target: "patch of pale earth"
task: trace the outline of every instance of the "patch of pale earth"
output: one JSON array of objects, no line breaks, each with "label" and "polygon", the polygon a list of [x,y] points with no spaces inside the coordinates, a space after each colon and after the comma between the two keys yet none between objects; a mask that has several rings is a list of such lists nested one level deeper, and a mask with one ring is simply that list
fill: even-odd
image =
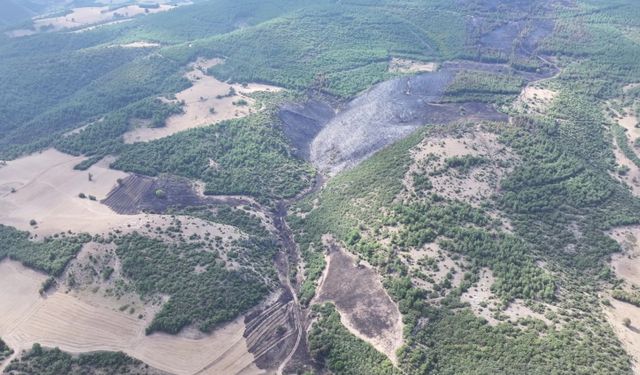
[{"label": "patch of pale earth", "polygon": [[[517,160],[515,154],[505,146],[499,143],[495,134],[479,130],[472,132],[468,132],[459,137],[449,136],[426,137],[412,152],[413,162],[403,180],[407,192],[416,194],[425,192],[416,192],[412,177],[415,173],[426,175],[433,186],[428,192],[435,192],[449,199],[459,200],[477,207],[486,199],[498,191],[500,180],[511,171],[513,165]],[[486,159],[485,163],[474,167],[466,173],[450,168],[443,173],[436,173],[444,169],[447,158],[470,156],[482,157]]]},{"label": "patch of pale earth", "polygon": [[159,43],[140,41],[135,41],[137,42],[133,42],[125,44],[120,44],[117,46],[124,48],[144,48],[159,47],[160,45]]},{"label": "patch of pale earth", "polygon": [[[483,268],[480,273],[480,280],[460,296],[461,301],[469,303],[471,309],[476,316],[484,318],[490,325],[496,325],[504,321],[508,321],[514,323],[523,318],[533,318],[544,321],[548,325],[554,324],[543,314],[536,312],[524,304],[524,301],[517,299],[509,303],[506,309],[501,307],[502,303],[500,299],[492,293],[491,288],[495,280],[491,270],[487,268]],[[556,310],[555,306],[544,304],[545,309]],[[504,318],[500,320],[496,318],[496,313]]]},{"label": "patch of pale earth", "polygon": [[[74,166],[85,159],[81,157],[75,157],[52,149],[7,162],[6,166],[0,169],[0,223],[24,230],[30,230],[43,236],[68,230],[92,232],[100,232],[123,219],[99,202],[116,184],[118,179],[128,177],[126,173],[109,169],[108,165],[112,161],[109,156],[85,171],[73,170]],[[36,220],[37,226],[29,225],[32,219]],[[79,198],[81,192],[88,198],[83,199]],[[91,200],[88,196],[93,196],[97,200]]]},{"label": "patch of pale earth", "polygon": [[611,176],[621,182],[630,187],[632,193],[636,196],[640,196],[640,168],[621,151],[617,143],[617,140],[613,139],[613,150],[617,166],[626,167],[627,172],[622,175],[615,172],[610,172]]},{"label": "patch of pale earth", "polygon": [[[403,262],[409,267],[411,274],[418,274],[426,276],[427,280],[423,277],[420,277],[416,275],[412,277],[412,282],[417,286],[426,289],[431,290],[435,284],[440,284],[445,280],[449,272],[453,272],[453,277],[450,281],[453,289],[461,284],[463,280],[466,263],[462,258],[454,260],[449,253],[441,249],[437,243],[429,243],[420,248],[409,248],[408,253],[402,253]],[[435,266],[430,266],[428,261],[430,258]]]},{"label": "patch of pale earth", "polygon": [[630,226],[614,229],[608,232],[609,236],[618,242],[623,249],[623,253],[617,253],[612,255],[610,264],[616,275],[618,277],[633,285],[640,286],[640,249],[638,241],[640,237],[640,226]]},{"label": "patch of pale earth", "polygon": [[[108,156],[84,172],[72,168],[85,159],[65,154],[53,149],[45,151],[7,162],[0,170],[0,223],[36,234],[40,238],[58,233],[70,231],[78,233],[103,234],[116,230],[123,234],[134,231],[168,241],[174,240],[163,230],[170,226],[175,226],[176,216],[142,214],[136,215],[119,215],[100,202],[117,183],[118,179],[125,178],[128,174],[107,168],[113,159]],[[235,227],[212,223],[194,218],[177,216],[181,224],[181,236],[187,239],[193,235],[202,238],[209,232],[211,237],[238,238],[240,232]],[[84,199],[79,197],[80,192],[88,197]],[[32,219],[36,221],[37,225],[29,225]],[[90,200],[88,196],[94,196],[97,200]],[[159,226],[163,231],[157,232]]]},{"label": "patch of pale earth", "polygon": [[637,115],[632,108],[625,108],[625,114],[621,116],[616,119],[617,123],[625,129],[630,139],[630,144],[633,144],[640,136],[640,127],[638,127],[639,123]]},{"label": "patch of pale earth", "polygon": [[369,343],[382,353],[388,356],[393,363],[397,364],[396,351],[403,345],[403,328],[402,317],[397,306],[386,292],[376,271],[363,262],[357,261],[355,257],[343,250],[331,237],[327,243],[330,250],[326,272],[318,289],[317,302],[333,302],[341,317],[341,322],[352,334]]},{"label": "patch of pale earth", "polygon": [[37,33],[37,31],[32,29],[15,29],[17,30],[13,30],[5,32],[5,36],[6,35],[12,38],[16,38],[33,35]]},{"label": "patch of pale earth", "polygon": [[[175,95],[176,99],[169,102],[178,103],[183,103],[183,113],[174,115],[167,119],[165,126],[157,128],[142,128],[134,129],[124,134],[125,143],[143,142],[166,137],[181,131],[214,124],[223,121],[248,116],[256,111],[256,101],[248,95],[257,92],[276,92],[282,89],[274,86],[253,83],[245,84],[232,84],[220,81],[206,74],[207,69],[224,61],[220,59],[200,59],[190,65],[190,70],[185,76],[192,83],[191,87]],[[246,105],[238,104],[240,100],[244,100]]]},{"label": "patch of pale earth", "polygon": [[134,20],[132,19],[123,19],[119,20],[103,23],[96,25],[85,27],[71,31],[71,33],[81,33],[97,29],[101,27],[123,23],[128,22]]},{"label": "patch of pale earth", "polygon": [[63,136],[63,137],[67,137],[72,135],[80,133],[82,131],[87,128],[90,124],[87,124],[74,129],[64,133]]},{"label": "patch of pale earth", "polygon": [[[616,300],[612,298],[608,300],[612,306],[604,308],[605,315],[614,332],[622,344],[625,350],[633,359],[632,363],[634,374],[640,374],[640,308],[633,305]],[[630,319],[631,323],[628,327],[624,324],[625,319]]]},{"label": "patch of pale earth", "polygon": [[541,87],[536,84],[532,84],[525,87],[514,103],[514,107],[517,111],[525,113],[545,113],[557,95],[557,91]]},{"label": "patch of pale earth", "polygon": [[[133,316],[148,324],[168,300],[168,297],[158,296],[143,301],[140,296],[132,291],[127,292],[119,291],[117,283],[123,281],[121,263],[115,253],[116,245],[112,243],[104,244],[89,241],[83,248],[77,256],[69,265],[60,279],[58,288],[63,291],[93,306],[104,308],[129,316]],[[108,269],[113,270],[108,277],[105,272]]]},{"label": "patch of pale earth", "polygon": [[438,64],[434,62],[424,62],[413,60],[397,58],[392,58],[389,63],[388,67],[388,71],[394,73],[410,73],[433,72],[438,69]]},{"label": "patch of pale earth", "polygon": [[176,7],[175,5],[161,4],[155,8],[144,8],[137,5],[130,5],[111,10],[107,6],[101,7],[81,7],[72,9],[72,12],[64,16],[45,18],[37,18],[33,19],[33,26],[40,31],[57,31],[65,29],[69,29],[119,20],[125,18],[130,18],[146,14],[151,14],[170,10]]},{"label": "patch of pale earth", "polygon": [[626,93],[639,87],[640,87],[640,83],[632,83],[623,87],[623,92]]},{"label": "patch of pale earth", "polygon": [[83,353],[102,350],[113,351],[122,351],[158,369],[179,375],[204,374],[255,374],[264,373],[253,364],[253,355],[248,351],[244,337],[244,318],[241,317],[210,334],[195,338],[179,335],[157,334],[145,335],[146,323],[135,317],[88,303],[68,294],[58,291],[41,298],[37,291],[46,276],[27,269],[14,261],[0,261],[0,294],[2,302],[0,306],[0,335],[6,343],[16,351],[27,349],[37,342],[47,347],[56,347],[72,353]]}]

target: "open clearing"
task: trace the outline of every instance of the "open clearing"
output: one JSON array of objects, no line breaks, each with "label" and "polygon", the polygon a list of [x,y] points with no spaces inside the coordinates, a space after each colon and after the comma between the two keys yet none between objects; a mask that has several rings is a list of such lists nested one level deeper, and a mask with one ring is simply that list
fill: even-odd
[{"label": "open clearing", "polygon": [[545,113],[557,95],[556,91],[541,87],[539,84],[532,84],[525,87],[522,92],[516,100],[514,107],[518,110],[525,113]]},{"label": "open clearing", "polygon": [[[128,174],[107,168],[111,159],[107,157],[86,171],[76,171],[72,167],[84,159],[51,149],[8,162],[6,166],[0,167],[0,223],[28,231],[41,237],[69,231],[96,234],[104,234],[115,230],[125,233],[136,231],[149,236],[160,236],[157,227],[165,228],[171,225],[175,225],[173,216],[165,215],[139,214],[135,215],[120,215],[100,202],[118,183],[118,179],[126,178]],[[239,233],[235,228],[208,222],[199,219],[183,217],[181,221],[182,236],[188,237],[193,234],[203,235],[208,232],[213,236],[237,237]],[[95,201],[78,197],[79,192],[96,197]],[[29,222],[36,219],[37,225],[32,227]],[[89,182],[89,173],[92,177]]]},{"label": "open clearing", "polygon": [[631,192],[636,196],[640,196],[640,168],[622,152],[615,139],[613,141],[614,145],[613,149],[616,162],[617,165],[622,166],[627,168],[629,170],[623,175],[617,173],[611,172],[611,175],[618,180],[622,182],[631,188]]},{"label": "open clearing", "polygon": [[190,65],[190,71],[184,76],[192,82],[191,87],[175,95],[176,99],[170,102],[184,102],[183,113],[174,115],[167,119],[165,126],[157,128],[139,127],[128,132],[124,136],[125,143],[130,143],[146,141],[162,138],[188,129],[210,125],[226,120],[247,116],[255,111],[255,100],[247,95],[256,92],[275,92],[282,89],[272,86],[252,83],[244,85],[238,84],[231,84],[220,81],[206,74],[207,69],[223,62],[220,58],[208,60],[200,59],[194,63]]},{"label": "open clearing", "polygon": [[[94,232],[103,232],[109,227],[123,220],[112,211],[98,202],[116,185],[119,178],[125,178],[127,174],[107,168],[111,159],[107,157],[86,171],[77,171],[72,168],[84,159],[50,149],[45,151],[7,162],[6,166],[0,169],[0,223],[42,235],[48,235],[68,230]],[[96,201],[78,198],[80,193],[96,197]],[[37,227],[30,227],[29,222],[32,218],[38,222]],[[90,182],[89,173],[92,177]]]},{"label": "open clearing", "polygon": [[175,336],[164,334],[144,335],[146,323],[129,314],[94,305],[67,294],[57,291],[43,298],[38,295],[38,287],[46,279],[45,275],[30,270],[12,261],[6,260],[0,263],[0,307],[0,334],[9,346],[18,351],[29,348],[35,341],[49,347],[56,347],[72,353],[80,353],[101,350],[122,351],[158,369],[177,374],[259,374],[263,372],[253,365],[253,356],[249,353],[243,336],[244,330],[243,316],[211,334],[198,337]]},{"label": "open clearing", "polygon": [[432,72],[436,71],[438,67],[438,64],[434,62],[424,62],[405,59],[397,58],[392,58],[389,63],[388,71],[394,73],[411,73]]},{"label": "open clearing", "polygon": [[634,285],[640,286],[640,250],[638,242],[638,238],[640,238],[640,227],[636,226],[632,226],[614,229],[608,234],[621,245],[623,252],[611,255],[611,266],[618,277]]},{"label": "open clearing", "polygon": [[[446,252],[441,249],[437,243],[431,243],[419,248],[410,248],[408,253],[401,253],[404,262],[408,267],[412,275],[412,282],[417,286],[426,290],[432,290],[435,284],[442,283],[450,272],[454,275],[450,281],[453,288],[458,287],[463,280],[465,263],[464,259],[455,260]],[[425,266],[429,260],[433,260],[434,267]],[[417,275],[425,275],[422,277]]]},{"label": "open clearing", "polygon": [[33,26],[37,29],[43,31],[56,31],[66,29],[76,28],[129,18],[135,17],[140,15],[156,13],[170,10],[176,7],[175,5],[162,4],[155,8],[144,8],[137,5],[130,5],[111,10],[109,7],[82,7],[72,9],[71,13],[63,16],[46,18],[37,18],[33,20]]},{"label": "open clearing", "polygon": [[[611,307],[605,307],[605,315],[611,326],[614,332],[622,344],[627,353],[633,358],[632,365],[635,374],[640,374],[640,369],[639,365],[640,357],[640,308],[627,303],[610,298]],[[631,324],[628,328],[624,324],[625,317],[631,319]]]},{"label": "open clearing", "polygon": [[[634,359],[633,364],[635,374],[640,372],[638,365],[640,361],[640,308],[628,303],[609,298],[611,306],[604,309],[605,315],[611,326],[627,352]],[[630,226],[613,229],[608,234],[621,245],[623,252],[612,255],[610,264],[616,275],[628,284],[622,287],[629,290],[634,286],[640,286],[640,248],[638,242],[638,238],[640,238],[640,226]],[[631,321],[631,327],[626,327],[622,321],[628,317]]]},{"label": "open clearing", "polygon": [[[495,279],[489,268],[482,268],[480,275],[480,280],[460,296],[461,301],[469,303],[474,314],[485,319],[491,325],[496,325],[503,321],[515,322],[520,319],[525,318],[533,318],[541,320],[550,325],[553,323],[542,314],[534,311],[523,303],[523,301],[517,299],[509,303],[508,307],[501,309],[501,300],[490,291]],[[556,310],[554,306],[545,304],[545,309]],[[496,312],[502,318],[497,320]]]},{"label": "open clearing", "polygon": [[[499,181],[511,170],[517,159],[514,153],[505,146],[499,143],[496,135],[475,127],[472,131],[467,131],[460,135],[447,135],[428,137],[419,144],[412,152],[413,163],[404,179],[404,184],[408,192],[419,193],[425,193],[415,191],[412,175],[416,173],[428,175],[432,186],[430,190],[449,199],[462,201],[477,207],[497,191]],[[454,168],[445,169],[447,159],[457,157],[467,157],[469,156],[483,158],[484,162],[468,171],[459,171]]]},{"label": "open clearing", "polygon": [[368,266],[361,264],[356,264],[356,260],[342,249],[333,239],[328,238],[324,241],[330,250],[328,260],[327,269],[319,287],[317,302],[333,302],[341,316],[341,322],[350,332],[374,346],[377,350],[387,355],[393,362],[397,363],[396,351],[403,344],[403,328],[402,319],[398,308],[386,292],[376,272]]},{"label": "open clearing", "polygon": [[148,48],[159,47],[160,45],[161,44],[157,43],[142,41],[137,41],[135,42],[128,43],[126,44],[122,44],[118,45],[119,47],[126,48]]}]

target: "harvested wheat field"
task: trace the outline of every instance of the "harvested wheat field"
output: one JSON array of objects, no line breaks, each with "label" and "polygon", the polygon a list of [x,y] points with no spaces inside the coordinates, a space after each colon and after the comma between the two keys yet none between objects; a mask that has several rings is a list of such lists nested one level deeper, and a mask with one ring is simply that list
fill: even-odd
[{"label": "harvested wheat field", "polygon": [[171,102],[184,102],[183,113],[172,116],[168,118],[164,127],[152,128],[142,126],[127,132],[124,136],[125,143],[143,142],[161,138],[189,129],[213,124],[221,121],[244,117],[256,111],[255,100],[247,95],[256,92],[278,92],[280,88],[273,86],[252,83],[244,85],[226,83],[206,74],[207,69],[217,64],[223,63],[222,59],[212,59],[208,60],[201,59],[190,65],[190,71],[184,76],[192,82],[191,87],[175,95],[176,99]]},{"label": "harvested wheat field", "polygon": [[[28,231],[40,237],[68,231],[95,234],[103,234],[116,230],[122,233],[136,231],[153,237],[159,236],[164,240],[172,240],[155,229],[175,225],[175,218],[168,215],[139,214],[135,215],[120,215],[99,202],[118,184],[118,179],[125,179],[129,174],[107,168],[111,159],[107,157],[86,171],[76,171],[72,167],[85,158],[68,155],[51,149],[15,160],[0,168],[0,223]],[[238,238],[239,232],[236,228],[208,222],[198,219],[178,216],[183,238],[196,234],[202,236],[207,233],[216,236]],[[37,225],[29,225],[32,219],[36,221]],[[86,198],[79,198],[80,193],[85,194]],[[89,199],[90,195],[95,197],[96,201]]]},{"label": "harvested wheat field", "polygon": [[197,336],[157,334],[145,336],[146,323],[127,313],[92,304],[67,294],[57,291],[45,297],[40,297],[38,293],[39,286],[46,276],[27,269],[13,261],[2,261],[0,265],[0,296],[3,302],[0,306],[0,334],[10,347],[19,350],[29,348],[35,341],[49,347],[56,347],[72,353],[79,353],[102,350],[122,351],[156,368],[175,374],[257,374],[262,373],[253,363],[253,356],[249,353],[243,336],[244,330],[243,316],[211,334]]},{"label": "harvested wheat field", "polygon": [[[116,185],[119,178],[125,178],[127,174],[107,168],[111,160],[106,158],[85,171],[77,171],[72,168],[84,159],[50,149],[43,152],[34,154],[8,162],[6,166],[0,169],[0,223],[12,226],[22,230],[27,230],[40,235],[47,235],[69,230],[76,231],[101,232],[122,221],[113,211],[98,202]],[[29,222],[36,219],[37,225],[31,226]],[[86,198],[79,198],[80,193],[85,194]],[[89,199],[92,195],[96,200]]]},{"label": "harvested wheat field", "polygon": [[106,6],[102,7],[82,7],[73,9],[71,13],[63,16],[46,18],[37,18],[32,21],[35,28],[40,30],[55,31],[76,28],[108,22],[125,18],[131,18],[141,15],[161,12],[173,9],[176,5],[162,4],[155,8],[144,8],[137,5],[129,5],[114,9],[113,10]]},{"label": "harvested wheat field", "polygon": [[432,62],[424,62],[398,58],[392,58],[389,63],[388,70],[393,73],[411,73],[432,72],[437,70],[439,64]]},{"label": "harvested wheat field", "polygon": [[373,269],[366,265],[360,264],[352,256],[348,254],[330,237],[325,237],[324,241],[330,250],[327,267],[319,286],[317,302],[333,302],[340,314],[342,323],[351,333],[373,345],[376,349],[389,357],[393,362],[397,363],[396,351],[403,343],[403,328],[402,319],[398,308],[386,292],[379,277]]}]

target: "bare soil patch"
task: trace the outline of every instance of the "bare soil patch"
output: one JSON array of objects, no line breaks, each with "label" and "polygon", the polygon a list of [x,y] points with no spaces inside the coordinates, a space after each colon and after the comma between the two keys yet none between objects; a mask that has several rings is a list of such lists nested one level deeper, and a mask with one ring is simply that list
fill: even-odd
[{"label": "bare soil patch", "polygon": [[438,67],[438,64],[434,62],[425,62],[406,59],[396,58],[395,57],[390,60],[388,68],[389,71],[395,73],[411,73],[432,72],[436,71]]},{"label": "bare soil patch", "polygon": [[252,93],[264,91],[276,92],[282,89],[274,86],[252,83],[244,85],[226,83],[206,74],[207,69],[224,61],[220,59],[200,59],[190,65],[190,71],[184,76],[192,82],[191,87],[175,95],[175,99],[170,102],[184,102],[183,113],[174,115],[167,119],[165,126],[157,128],[141,127],[130,131],[124,134],[125,143],[143,142],[165,137],[188,129],[210,125],[223,121],[246,116],[258,110],[255,106],[255,100],[248,95]]},{"label": "bare soil patch", "polygon": [[633,285],[640,286],[640,247],[638,241],[640,237],[640,227],[636,226],[632,226],[613,229],[608,234],[621,245],[623,252],[612,255],[610,264],[616,275],[627,282]]},{"label": "bare soil patch", "polygon": [[342,323],[350,332],[373,345],[376,349],[385,354],[395,363],[397,363],[396,350],[403,344],[403,328],[402,319],[398,308],[386,292],[375,270],[363,264],[359,264],[354,257],[348,254],[330,238],[326,244],[330,248],[328,269],[319,290],[317,302],[333,302],[340,314]]},{"label": "bare soil patch", "polygon": [[[163,215],[141,214],[137,210],[135,215],[125,215],[119,214],[100,202],[113,189],[119,186],[118,180],[124,181],[130,175],[107,168],[111,159],[107,157],[86,171],[76,171],[72,167],[84,159],[61,153],[51,149],[11,161],[0,169],[0,223],[33,233],[40,238],[62,232],[84,232],[92,234],[105,234],[112,231],[127,233],[134,231],[151,236],[165,236],[164,240],[171,240],[163,229],[176,225],[177,218],[180,222],[181,237],[189,238],[193,233],[201,237],[208,233],[212,236],[237,237],[239,233],[236,228],[207,222],[196,218]],[[37,226],[30,225],[30,219],[36,220]],[[80,198],[79,193],[84,193],[87,198]],[[90,195],[95,197],[96,201],[89,199]]]},{"label": "bare soil patch", "polygon": [[137,5],[130,5],[111,10],[109,7],[86,7],[74,8],[71,13],[63,16],[44,18],[37,18],[33,20],[33,25],[37,30],[44,31],[57,31],[65,29],[73,29],[85,26],[98,24],[130,18],[146,14],[156,13],[170,10],[176,7],[175,5],[161,4],[156,8],[144,8]]},{"label": "bare soil patch", "polygon": [[126,48],[147,48],[158,47],[161,45],[158,43],[149,42],[141,41],[137,41],[135,42],[128,43],[126,44],[122,44],[118,45],[119,47]]},{"label": "bare soil patch", "polygon": [[408,266],[411,274],[413,284],[427,290],[432,290],[434,285],[442,283],[450,272],[454,277],[450,280],[452,288],[459,286],[463,279],[466,262],[461,258],[454,260],[450,254],[440,248],[437,243],[432,243],[426,245],[421,248],[411,248],[408,252],[402,254],[404,263]]},{"label": "bare soil patch", "polygon": [[614,137],[613,142],[613,150],[616,162],[617,165],[626,169],[627,171],[623,174],[613,172],[609,172],[615,179],[630,187],[632,193],[636,196],[640,196],[640,168],[622,152]]},{"label": "bare soil patch", "polygon": [[[605,315],[614,332],[622,344],[626,352],[633,358],[632,367],[635,374],[640,374],[640,368],[639,364],[640,358],[640,308],[633,305],[616,300],[612,298],[610,300],[611,306],[604,309]],[[632,324],[628,327],[624,325],[624,319],[630,319]]]},{"label": "bare soil patch", "polygon": [[516,110],[526,113],[545,113],[552,103],[558,93],[556,91],[540,86],[539,83],[535,83],[526,86],[514,104]]},{"label": "bare soil patch", "polygon": [[[6,166],[0,169],[0,223],[16,227],[22,230],[29,230],[42,236],[69,230],[93,232],[101,232],[110,226],[121,221],[113,211],[98,202],[115,186],[119,178],[125,178],[127,174],[107,168],[111,158],[106,158],[85,171],[74,170],[73,167],[84,159],[51,149],[8,162]],[[34,227],[28,225],[32,218],[39,223]],[[79,197],[80,192],[86,195],[85,200]],[[89,199],[90,195],[95,197],[96,201]]]},{"label": "bare soil patch", "polygon": [[[499,298],[494,295],[491,291],[491,287],[495,281],[492,272],[487,268],[483,268],[480,274],[480,280],[461,296],[461,301],[469,303],[474,314],[485,319],[491,325],[495,325],[501,322],[506,321],[515,322],[520,319],[525,318],[535,318],[543,321],[549,325],[553,323],[541,313],[534,311],[521,300],[512,301],[505,309]],[[556,310],[554,306],[544,304],[544,309]]]},{"label": "bare soil patch", "polygon": [[[414,194],[423,194],[423,191],[417,191],[412,176],[417,173],[428,176],[432,186],[429,192],[435,192],[449,199],[462,201],[477,207],[485,200],[498,191],[500,179],[511,171],[518,159],[515,154],[507,147],[499,143],[496,135],[482,130],[474,127],[473,131],[467,131],[462,134],[427,137],[416,147],[412,151],[412,157],[414,161],[404,179],[404,184],[407,192]],[[482,158],[483,162],[467,171],[446,167],[448,158],[473,157]]]},{"label": "bare soil patch", "polygon": [[203,335],[199,337],[175,336],[163,334],[144,335],[146,322],[130,314],[94,305],[68,294],[57,291],[43,299],[38,295],[37,288],[46,277],[27,269],[12,261],[0,262],[0,292],[3,302],[0,306],[0,334],[7,343],[17,351],[28,348],[37,341],[45,346],[54,347],[73,353],[81,353],[100,350],[122,351],[158,369],[176,374],[258,374],[263,372],[253,365],[253,355],[249,353],[243,336],[244,328],[243,317],[235,320],[210,335]]}]

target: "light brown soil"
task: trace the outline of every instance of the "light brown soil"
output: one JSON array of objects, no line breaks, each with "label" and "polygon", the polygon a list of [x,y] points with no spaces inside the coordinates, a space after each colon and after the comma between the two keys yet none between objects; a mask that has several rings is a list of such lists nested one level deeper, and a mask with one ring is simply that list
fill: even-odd
[{"label": "light brown soil", "polygon": [[539,86],[539,83],[535,83],[525,87],[520,95],[514,104],[514,108],[519,111],[526,113],[545,113],[558,93],[553,90]]},{"label": "light brown soil", "polygon": [[[542,314],[535,312],[524,304],[522,300],[514,300],[504,309],[502,309],[500,299],[495,296],[491,291],[491,286],[495,280],[492,273],[488,268],[484,268],[481,272],[479,282],[471,287],[468,291],[461,295],[461,301],[469,303],[474,314],[485,319],[491,325],[495,325],[503,321],[515,322],[519,319],[524,318],[533,318],[541,320],[550,325],[553,323]],[[546,309],[557,310],[554,306],[545,304]],[[502,320],[497,319],[495,313],[497,312],[504,317]]]},{"label": "light brown soil", "polygon": [[[116,183],[118,178],[125,178],[127,174],[107,168],[110,160],[106,158],[86,171],[77,171],[72,168],[85,158],[75,157],[51,149],[8,162],[6,167],[0,169],[0,223],[13,226],[23,230],[28,230],[41,235],[47,235],[67,230],[95,232],[100,232],[122,220],[106,206],[100,204],[98,200],[103,199]],[[78,198],[79,193],[96,196],[96,201]],[[35,228],[28,224],[32,218],[38,222]],[[92,174],[92,181],[87,177]]]},{"label": "light brown soil", "polygon": [[636,126],[640,123],[637,115],[632,108],[625,108],[625,114],[618,118],[616,120],[618,124],[627,130],[627,134],[630,140],[630,144],[634,143],[636,139],[640,138],[640,129]]},{"label": "light brown soil", "polygon": [[243,336],[244,326],[242,317],[209,335],[194,337],[154,334],[147,337],[144,333],[146,322],[128,314],[92,304],[67,294],[57,291],[43,298],[39,296],[37,290],[46,276],[27,269],[12,261],[2,261],[0,265],[0,297],[3,302],[0,306],[0,336],[16,351],[29,348],[33,343],[38,342],[45,346],[54,347],[73,353],[79,353],[101,350],[122,351],[158,369],[177,374],[258,374],[263,372],[253,365],[253,356],[249,353]]},{"label": "light brown soil", "polygon": [[[200,59],[190,66],[191,70],[185,75],[192,83],[191,87],[181,92],[176,94],[176,100],[171,102],[184,102],[184,113],[171,116],[164,127],[156,128],[141,127],[127,132],[124,136],[125,143],[142,142],[162,138],[188,129],[210,125],[223,121],[246,116],[256,111],[255,100],[247,95],[259,91],[275,92],[282,89],[272,86],[252,83],[245,85],[224,83],[204,73],[210,67],[223,62],[219,59],[208,60]],[[242,106],[233,104],[243,99],[249,104]],[[226,96],[232,87],[236,91],[236,96]],[[214,113],[210,112],[213,107]]]},{"label": "light brown soil", "polygon": [[117,46],[125,48],[145,48],[154,47],[158,47],[161,45],[158,43],[149,42],[141,41],[138,41],[129,43],[125,44],[121,44]]},{"label": "light brown soil", "polygon": [[[146,214],[132,215],[120,215],[99,202],[117,184],[117,180],[129,175],[108,168],[111,158],[106,158],[86,171],[73,170],[73,166],[82,161],[84,157],[75,157],[51,149],[8,162],[0,170],[0,223],[36,234],[38,238],[70,230],[77,233],[104,234],[114,230],[126,233],[135,230],[143,234],[167,240],[173,240],[165,233],[156,233],[156,227],[165,228],[175,223],[171,216]],[[182,237],[189,238],[193,233],[202,237],[208,232],[213,236],[238,238],[239,233],[235,228],[211,223],[198,219],[178,216],[181,222]],[[96,201],[78,198],[79,193],[96,196]],[[37,225],[32,227],[29,222],[36,219]],[[90,172],[93,180],[87,178]],[[11,189],[16,189],[12,194]]]},{"label": "light brown soil", "polygon": [[414,190],[412,175],[416,172],[427,174],[441,170],[445,167],[445,160],[452,157],[473,156],[484,157],[489,161],[465,173],[461,173],[451,168],[445,172],[434,176],[427,176],[434,187],[429,192],[435,192],[449,199],[462,201],[477,207],[486,199],[497,192],[499,182],[505,174],[511,170],[517,159],[514,153],[505,146],[499,143],[495,134],[476,129],[461,136],[446,136],[428,137],[412,151],[413,163],[404,179],[404,184],[409,193],[421,193]]},{"label": "light brown soil", "polygon": [[424,62],[406,59],[396,58],[392,58],[389,63],[388,70],[389,72],[398,73],[411,73],[432,72],[437,70],[438,64],[434,62]]},{"label": "light brown soil", "polygon": [[325,276],[319,288],[317,302],[333,302],[341,316],[341,322],[351,333],[373,345],[376,349],[388,356],[393,362],[397,363],[396,351],[403,343],[403,329],[402,318],[398,308],[386,292],[375,270],[361,263],[357,265],[355,258],[346,252],[331,238],[325,243],[330,247],[329,261]]},{"label": "light brown soil", "polygon": [[[634,359],[633,364],[634,373],[640,374],[640,368],[638,364],[640,360],[640,308],[628,303],[627,303],[607,297],[612,306],[604,308],[605,316],[623,345],[628,354]],[[630,291],[635,286],[640,286],[640,244],[637,242],[640,237],[640,226],[630,226],[613,229],[608,234],[621,245],[624,252],[612,255],[610,264],[617,277],[621,278],[625,283],[622,288]],[[631,319],[631,327],[626,327],[623,322],[625,318]]]},{"label": "light brown soil", "polygon": [[614,138],[613,143],[613,147],[614,155],[616,160],[616,164],[620,166],[624,166],[628,168],[628,171],[624,176],[614,172],[610,173],[612,177],[623,183],[631,188],[631,192],[636,196],[640,196],[640,168],[621,151],[618,145],[616,140]]},{"label": "light brown soil", "polygon": [[[418,249],[412,247],[407,254],[403,254],[403,261],[409,268],[410,272],[420,271],[430,278],[433,282],[428,281],[416,276],[412,277],[412,282],[417,286],[428,290],[432,290],[434,285],[443,282],[450,271],[454,272],[451,282],[452,287],[454,288],[460,285],[464,276],[463,268],[467,265],[463,258],[455,262],[447,252],[441,249],[437,243],[430,243]],[[437,264],[437,270],[430,269],[426,266],[418,264],[427,258],[431,258],[436,260]]]},{"label": "light brown soil", "polygon": [[640,237],[640,227],[636,226],[618,228],[609,232],[609,235],[621,245],[623,252],[612,255],[610,264],[616,275],[620,278],[633,285],[640,286],[640,249],[638,241]]},{"label": "light brown soil", "polygon": [[[109,10],[109,7],[86,7],[74,8],[70,14],[64,16],[47,18],[37,18],[33,20],[34,27],[39,30],[43,29],[48,30],[55,31],[92,25],[134,17],[141,15],[147,14],[144,8],[137,5],[129,5],[113,10]],[[161,12],[170,10],[176,7],[175,5],[162,4],[157,8],[147,10],[149,14]]]},{"label": "light brown soil", "polygon": [[[625,350],[632,358],[632,367],[635,374],[640,374],[640,368],[639,364],[640,358],[640,308],[633,305],[610,298],[611,307],[606,307],[604,311],[607,319],[616,335],[621,342]],[[626,318],[631,319],[631,324],[628,328],[623,323]]]},{"label": "light brown soil", "polygon": [[623,87],[623,92],[626,93],[629,91],[634,89],[640,87],[640,83],[632,83]]}]

